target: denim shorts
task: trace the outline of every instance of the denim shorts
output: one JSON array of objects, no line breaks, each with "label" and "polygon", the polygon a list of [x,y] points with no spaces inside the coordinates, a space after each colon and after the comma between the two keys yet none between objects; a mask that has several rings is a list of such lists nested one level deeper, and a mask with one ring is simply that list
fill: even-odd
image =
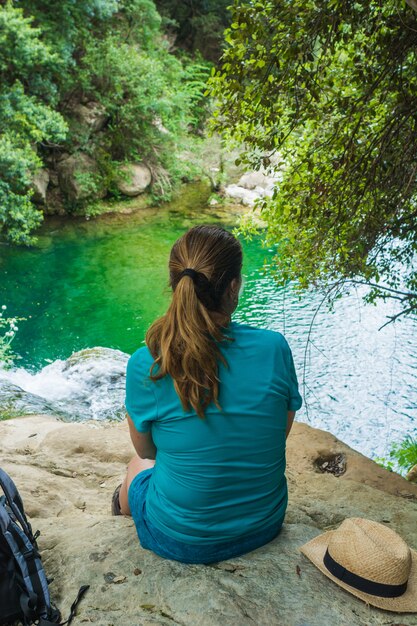
[{"label": "denim shorts", "polygon": [[222,561],[242,555],[258,548],[273,540],[279,534],[283,522],[283,518],[277,523],[253,534],[240,538],[221,543],[207,545],[189,544],[177,540],[167,535],[158,529],[149,521],[146,511],[146,496],[153,468],[141,471],[133,480],[128,493],[129,505],[141,546],[164,558],[191,564],[205,564]]}]

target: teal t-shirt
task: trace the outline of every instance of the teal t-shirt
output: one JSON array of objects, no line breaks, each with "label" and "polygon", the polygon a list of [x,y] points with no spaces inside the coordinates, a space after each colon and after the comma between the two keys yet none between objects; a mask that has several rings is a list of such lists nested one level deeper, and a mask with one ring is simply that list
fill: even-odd
[{"label": "teal t-shirt", "polygon": [[240,538],[268,527],[283,518],[287,504],[287,487],[285,475],[285,448],[287,412],[298,410],[302,403],[290,348],[280,333],[231,322],[227,330],[234,342],[222,342],[221,349],[229,366],[219,365],[220,388],[219,393],[220,410],[212,403],[206,410],[204,419],[199,418],[194,411],[184,412],[170,375],[154,383],[148,378],[153,359],[147,347],[140,348],[129,359],[126,378],[126,409],[139,432],[151,431],[157,451],[155,470],[150,481],[146,503],[149,520],[158,529],[177,540],[197,544],[211,544]]}]

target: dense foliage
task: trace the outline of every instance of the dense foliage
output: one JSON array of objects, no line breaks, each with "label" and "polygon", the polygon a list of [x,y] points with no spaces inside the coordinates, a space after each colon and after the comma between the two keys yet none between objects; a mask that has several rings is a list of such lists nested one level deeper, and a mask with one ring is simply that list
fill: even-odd
[{"label": "dense foliage", "polygon": [[322,286],[337,292],[342,282],[357,281],[372,285],[367,299],[391,296],[400,299],[403,313],[417,309],[417,272],[414,261],[417,248],[417,13],[404,2],[368,0],[260,0],[255,2],[233,2],[231,27],[226,33],[227,46],[219,70],[212,73],[211,92],[219,100],[213,126],[227,137],[245,145],[242,160],[256,167],[263,165],[282,169],[282,180],[272,199],[262,203],[262,213],[268,225],[268,242],[278,243],[277,274],[281,280],[296,279],[301,286]]},{"label": "dense foliage", "polygon": [[44,141],[60,142],[64,139],[67,127],[61,115],[52,109],[57,100],[57,90],[54,81],[62,66],[59,57],[40,39],[41,31],[32,25],[32,20],[24,17],[21,9],[16,9],[9,3],[0,9],[0,223],[7,232],[10,241],[27,243],[30,238],[29,233],[41,222],[42,214],[35,209],[30,200],[32,194],[30,190],[31,176],[43,164],[37,153],[37,145]]},{"label": "dense foliage", "polygon": [[[152,0],[86,0],[82,2],[41,0],[8,1],[0,5],[0,230],[14,243],[30,243],[32,230],[41,222],[43,215],[32,202],[31,182],[35,173],[46,163],[56,163],[63,155],[84,153],[93,158],[98,167],[92,172],[87,171],[79,181],[84,187],[83,202],[88,203],[103,188],[117,194],[115,184],[122,162],[145,161],[151,169],[154,181],[153,192],[158,197],[166,196],[175,182],[188,168],[176,158],[188,136],[202,125],[207,110],[202,96],[208,72],[207,63],[173,55],[161,26],[161,19]],[[92,102],[106,113],[104,132],[91,133],[75,113],[77,106]],[[67,210],[80,208],[68,201]]]},{"label": "dense foliage", "polygon": [[226,27],[230,25],[230,14],[228,10],[231,0],[187,0],[180,2],[176,0],[156,0],[157,8],[165,19],[165,28],[174,40],[174,45],[186,49],[191,52],[199,51],[205,58],[213,62],[218,62],[223,46],[223,33]]}]

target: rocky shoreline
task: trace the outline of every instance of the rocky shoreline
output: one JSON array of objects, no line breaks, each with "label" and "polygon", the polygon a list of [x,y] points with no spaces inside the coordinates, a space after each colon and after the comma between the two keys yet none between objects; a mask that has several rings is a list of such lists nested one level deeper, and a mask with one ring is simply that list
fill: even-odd
[{"label": "rocky shoreline", "polygon": [[39,542],[47,575],[54,578],[51,588],[52,597],[65,615],[80,586],[89,583],[90,589],[80,605],[75,623],[91,623],[100,626],[171,626],[175,624],[187,626],[323,626],[335,623],[339,626],[416,624],[416,615],[397,615],[369,607],[328,580],[297,550],[302,544],[323,531],[336,527],[348,516],[366,517],[388,525],[401,534],[411,547],[417,550],[417,486],[375,464],[328,433],[297,422],[288,440],[287,471],[290,496],[285,525],[279,537],[264,547],[245,556],[210,566],[182,564],[162,559],[141,548],[131,519],[109,515],[112,492],[121,479],[132,451],[125,423],[65,423],[52,416],[38,415],[0,421],[1,464],[17,483],[34,528],[41,531]]},{"label": "rocky shoreline", "polygon": [[[67,119],[73,140],[72,152],[61,149],[50,149],[44,157],[44,167],[38,170],[32,179],[33,201],[47,215],[53,214],[64,215],[70,212],[69,207],[74,207],[85,201],[92,201],[102,199],[106,196],[108,191],[98,161],[94,156],[95,152],[102,152],[106,144],[106,128],[110,120],[110,116],[99,102],[87,99],[80,102],[76,101],[68,105]],[[150,166],[143,162],[120,163],[114,185],[123,196],[135,197],[145,192],[152,182],[152,174]]]}]

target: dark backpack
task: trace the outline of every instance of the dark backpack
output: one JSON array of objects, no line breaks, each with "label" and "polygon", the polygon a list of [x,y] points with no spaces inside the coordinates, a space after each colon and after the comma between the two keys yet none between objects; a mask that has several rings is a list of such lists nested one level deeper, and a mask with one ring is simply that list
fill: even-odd
[{"label": "dark backpack", "polygon": [[[35,622],[40,626],[49,626],[60,624],[61,616],[59,610],[51,604],[48,587],[49,582],[44,571],[37,545],[38,531],[34,534],[25,514],[22,500],[14,483],[7,473],[0,469],[0,486],[5,494],[0,497],[0,625],[7,625],[19,619],[25,626],[29,626]],[[89,586],[82,586],[71,608],[70,617],[62,624],[70,624],[75,614],[76,606]]]}]

